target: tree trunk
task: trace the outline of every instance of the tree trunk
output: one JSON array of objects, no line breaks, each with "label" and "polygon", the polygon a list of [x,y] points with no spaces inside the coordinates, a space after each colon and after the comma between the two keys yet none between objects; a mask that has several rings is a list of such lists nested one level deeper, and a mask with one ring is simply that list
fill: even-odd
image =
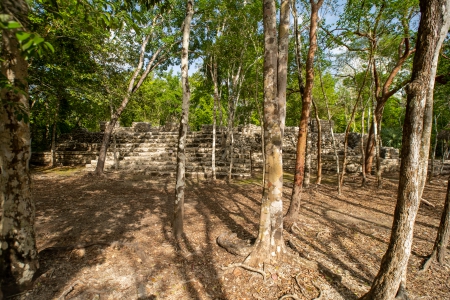
[{"label": "tree trunk", "polygon": [[215,156],[216,148],[216,130],[217,108],[219,101],[220,103],[218,86],[217,69],[217,63],[213,57],[211,60],[211,74],[214,86],[214,95],[213,116],[213,128],[212,132],[213,136],[212,145],[212,155],[211,159],[212,163],[212,179],[216,181],[216,160]]},{"label": "tree trunk", "polygon": [[55,112],[55,117],[52,128],[52,132],[51,147],[51,165],[52,167],[56,167],[57,166],[56,149],[56,135],[57,125],[56,118],[57,114]]},{"label": "tree trunk", "polygon": [[369,73],[371,63],[372,59],[372,52],[371,50],[370,56],[369,63],[364,76],[363,81],[359,90],[357,98],[354,106],[352,112],[351,116],[346,128],[344,142],[344,155],[343,159],[342,170],[340,178],[340,186],[342,186],[344,182],[344,178],[346,170],[347,160],[348,138],[351,124],[354,122],[355,113],[357,108],[364,88],[368,73]]},{"label": "tree trunk", "polygon": [[438,131],[437,122],[437,118],[435,115],[434,119],[435,127],[435,139],[432,154],[431,163],[431,167],[430,174],[428,180],[428,182],[431,182],[434,174],[435,164],[436,152],[438,141]]},{"label": "tree trunk", "polygon": [[382,184],[381,173],[380,154],[380,147],[379,130],[378,130],[380,126],[377,122],[377,118],[373,118],[373,130],[374,128],[373,134],[374,132],[373,137],[375,141],[375,145],[376,161],[376,171],[377,187],[381,188]]},{"label": "tree trunk", "polygon": [[303,186],[306,188],[308,188],[310,184],[311,168],[311,160],[312,152],[311,154],[312,149],[311,132],[308,127],[307,140],[307,142],[305,160],[305,169],[304,173]]},{"label": "tree trunk", "polygon": [[314,58],[317,47],[317,27],[319,18],[318,15],[319,10],[323,3],[323,0],[319,0],[316,4],[315,0],[310,0],[311,10],[310,30],[309,33],[310,45],[306,62],[306,79],[304,91],[302,97],[302,108],[296,150],[296,158],[294,180],[293,188],[291,197],[291,201],[285,221],[288,228],[297,218],[300,207],[301,196],[304,173],[305,166],[306,146],[308,125],[312,95],[312,91],[314,80]]},{"label": "tree trunk", "polygon": [[367,179],[366,177],[365,166],[364,139],[365,130],[364,126],[365,112],[365,107],[363,103],[363,101],[361,98],[361,137],[360,141],[361,157],[361,172],[362,178],[361,187],[365,187]]},{"label": "tree trunk", "polygon": [[145,58],[145,50],[151,36],[151,34],[148,34],[143,41],[140,51],[140,55],[138,64],[129,82],[126,94],[116,112],[112,114],[111,119],[107,125],[104,133],[101,146],[99,151],[99,155],[96,168],[94,172],[97,176],[103,175],[106,158],[107,151],[109,146],[112,134],[118,120],[125,109],[133,93],[137,91],[147,77],[151,70],[152,70],[162,61],[158,61],[155,65],[154,63],[159,54],[163,49],[161,46],[153,55],[149,61],[146,68],[144,73],[140,77],[137,84],[135,83],[143,67]]},{"label": "tree trunk", "polygon": [[447,247],[449,243],[450,237],[450,177],[448,180],[446,197],[440,223],[432,252],[428,259],[425,262],[421,270],[422,271],[426,271],[429,267],[430,264],[436,260],[441,265],[445,265],[445,258]]},{"label": "tree trunk", "polygon": [[185,177],[186,157],[185,151],[186,143],[186,139],[188,128],[189,107],[190,99],[190,90],[188,74],[188,69],[189,65],[188,54],[190,31],[192,17],[194,12],[193,8],[194,4],[193,0],[186,0],[186,14],[184,22],[182,44],[181,67],[181,74],[183,95],[182,102],[182,113],[180,121],[177,155],[177,166],[176,183],[175,198],[173,226],[173,233],[175,238],[179,240],[183,237],[184,233],[183,229],[184,213]]},{"label": "tree trunk", "polygon": [[[39,267],[34,228],[35,216],[35,204],[31,195],[31,179],[29,171],[29,161],[31,154],[31,144],[30,133],[28,91],[27,75],[28,63],[21,54],[20,45],[15,35],[17,31],[5,29],[2,33],[1,73],[13,88],[2,88],[1,93],[0,120],[0,163],[1,167],[0,178],[0,245],[0,291],[2,284],[10,284],[20,289],[25,288],[31,284],[33,276]],[[19,20],[25,28],[28,18],[28,6],[24,0],[3,0],[0,13],[9,15],[10,20]]]},{"label": "tree trunk", "polygon": [[265,150],[267,167],[261,206],[259,232],[253,250],[246,259],[244,263],[255,266],[260,266],[265,262],[280,259],[285,251],[284,246],[283,232],[282,195],[283,181],[282,148],[285,120],[288,48],[289,28],[289,0],[282,0],[280,10],[279,40],[277,44],[276,29],[276,6],[274,0],[263,0],[263,16],[265,47],[264,52],[264,126]]},{"label": "tree trunk", "polygon": [[450,22],[450,0],[420,0],[421,19],[418,31],[417,46],[417,52],[414,58],[411,83],[406,87],[407,99],[407,104],[403,129],[402,153],[396,209],[395,210],[392,231],[388,249],[381,262],[381,266],[369,292],[360,299],[394,299],[401,286],[402,276],[405,272],[411,251],[414,225],[420,201],[421,188],[420,155],[421,150],[425,105],[427,101],[433,101],[428,96],[433,68],[437,67],[437,55],[448,30]]},{"label": "tree trunk", "polygon": [[320,120],[317,107],[315,102],[313,99],[312,102],[314,109],[318,132],[317,143],[317,169],[316,184],[321,184],[322,174],[322,154],[321,156],[322,148],[322,129]]}]

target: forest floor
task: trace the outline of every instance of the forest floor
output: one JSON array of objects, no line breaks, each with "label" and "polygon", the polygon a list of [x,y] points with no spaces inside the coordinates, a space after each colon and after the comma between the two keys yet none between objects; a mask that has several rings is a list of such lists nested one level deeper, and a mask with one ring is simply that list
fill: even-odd
[{"label": "forest floor", "polygon": [[[173,207],[175,177],[153,177],[115,172],[107,173],[104,178],[96,178],[82,169],[58,168],[54,169],[38,169],[33,172],[33,191],[36,202],[36,235],[40,258],[41,272],[32,289],[27,292],[7,299],[31,299],[36,300],[65,299],[278,299],[286,294],[296,294],[299,299],[314,299],[322,292],[321,299],[356,299],[367,291],[378,269],[389,239],[396,198],[397,179],[384,179],[383,189],[378,188],[372,178],[366,188],[360,188],[360,180],[348,178],[341,196],[337,194],[334,177],[326,176],[322,185],[313,185],[303,193],[300,217],[292,234],[286,233],[287,250],[292,254],[316,262],[317,268],[310,268],[293,260],[289,263],[276,266],[265,265],[266,281],[261,275],[238,268],[222,269],[230,264],[242,262],[244,258],[233,256],[217,245],[216,238],[222,233],[236,233],[240,239],[253,239],[257,234],[261,189],[260,180],[254,179],[228,182],[222,181],[213,182],[188,179],[185,201],[185,226],[186,238],[182,245],[177,245],[172,237],[170,224]],[[427,185],[423,197],[437,207],[421,205],[417,219],[411,257],[408,269],[408,289],[411,299],[450,299],[450,263],[442,267],[435,264],[425,273],[418,273],[419,266],[432,249],[445,197],[446,178],[442,177]],[[284,208],[288,207],[292,176],[286,174]]]}]

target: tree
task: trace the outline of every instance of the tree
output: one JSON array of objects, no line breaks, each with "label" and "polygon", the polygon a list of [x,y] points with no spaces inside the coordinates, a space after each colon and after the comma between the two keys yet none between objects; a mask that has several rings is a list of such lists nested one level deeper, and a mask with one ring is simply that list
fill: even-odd
[{"label": "tree", "polygon": [[176,185],[175,196],[174,217],[172,226],[174,236],[178,241],[183,237],[184,204],[185,178],[186,158],[185,150],[189,116],[190,88],[189,83],[188,72],[189,62],[188,58],[190,30],[192,17],[194,13],[194,4],[193,0],[186,0],[186,14],[182,29],[183,34],[181,58],[181,73],[183,95],[182,106],[182,114],[180,120],[177,155],[177,164]]},{"label": "tree", "polygon": [[[304,86],[301,77],[301,71],[299,67],[298,73],[299,79],[299,88],[302,95],[302,108],[297,142],[296,161],[295,167],[294,182],[289,209],[285,219],[286,224],[288,228],[294,223],[299,211],[305,166],[305,162],[308,126],[312,97],[312,93],[314,81],[314,58],[317,47],[317,31],[319,19],[319,10],[323,3],[323,0],[310,0],[311,10],[309,37],[310,45],[306,62],[306,78]],[[299,51],[297,48],[296,53],[297,65],[300,65]],[[298,19],[296,12],[295,2],[293,6],[294,16],[294,20]],[[296,35],[296,43],[298,49],[299,45],[299,32]],[[298,31],[298,27],[294,30]]]},{"label": "tree", "polygon": [[[166,42],[160,37],[165,35],[165,30],[161,28],[165,21],[166,17],[157,9],[154,8],[148,11],[152,15],[146,16],[144,11],[141,19],[144,23],[142,29],[144,33],[140,48],[140,55],[135,69],[130,78],[126,92],[121,103],[112,116],[105,129],[95,171],[95,175],[102,175],[103,173],[106,157],[106,155],[112,133],[118,120],[127,106],[132,96],[140,87],[152,70],[168,59],[168,53],[169,51],[175,43]],[[150,41],[153,42],[150,53],[147,57],[148,46]],[[146,63],[145,69],[142,73],[143,68]]]},{"label": "tree", "polygon": [[423,174],[419,170],[421,159],[420,151],[424,138],[422,129],[427,101],[432,103],[433,98],[429,96],[429,92],[433,87],[439,52],[443,41],[447,34],[450,24],[450,0],[434,0],[430,1],[420,0],[421,17],[418,31],[416,53],[414,58],[411,82],[406,88],[407,98],[407,105],[403,127],[402,156],[398,192],[393,224],[388,250],[382,259],[380,269],[372,284],[371,289],[360,299],[394,299],[397,293],[401,298],[406,286],[406,271],[411,249],[414,225],[415,220],[419,206],[421,194],[421,182]]},{"label": "tree", "polygon": [[1,71],[3,79],[6,83],[2,88],[1,93],[0,122],[0,163],[1,167],[0,180],[0,201],[1,205],[0,234],[0,288],[3,280],[7,280],[21,288],[27,287],[32,281],[33,276],[39,267],[34,228],[35,214],[35,207],[30,188],[31,181],[28,162],[31,155],[31,147],[29,121],[29,108],[27,75],[28,63],[21,52],[22,48],[17,37],[21,32],[25,33],[28,22],[28,7],[25,1],[19,0],[6,0],[2,2],[1,13],[8,16],[6,23],[19,22],[14,29],[3,26],[2,35]]}]

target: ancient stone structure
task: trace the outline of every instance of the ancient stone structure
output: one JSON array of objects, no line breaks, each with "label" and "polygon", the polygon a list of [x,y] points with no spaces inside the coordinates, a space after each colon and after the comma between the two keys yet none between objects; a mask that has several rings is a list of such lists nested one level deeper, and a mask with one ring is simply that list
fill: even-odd
[{"label": "ancient stone structure", "polygon": [[[137,122],[131,127],[117,127],[109,148],[105,165],[106,170],[116,169],[154,175],[175,175],[176,165],[176,148],[178,133],[173,123],[163,127],[153,127],[147,123]],[[56,151],[57,162],[61,165],[86,165],[87,170],[93,170],[96,165],[97,156],[103,136],[102,132],[89,132],[83,128],[68,134],[61,135],[58,140]],[[261,128],[254,125],[238,126],[234,132],[233,165],[232,174],[235,178],[251,176],[262,171],[263,163],[261,147]],[[212,125],[204,125],[200,131],[188,133],[186,152],[187,156],[186,175],[201,178],[211,177]],[[295,163],[298,127],[286,127],[283,145],[283,162],[285,171],[292,172]],[[322,158],[324,171],[335,171],[336,165],[328,121],[321,121],[322,129]],[[347,172],[351,173],[360,172],[361,168],[360,141],[360,135],[352,132],[349,140]],[[219,128],[217,132],[216,167],[217,177],[226,176],[230,164],[224,154],[225,128]],[[397,171],[399,165],[397,149],[389,148],[383,148],[381,153],[382,157],[382,167],[385,173]],[[316,166],[317,125],[313,119],[310,125],[311,133],[310,135],[313,173]],[[39,164],[44,164],[50,160],[50,153],[34,153],[32,163]],[[344,134],[336,133],[338,152],[342,162],[343,153]]]}]

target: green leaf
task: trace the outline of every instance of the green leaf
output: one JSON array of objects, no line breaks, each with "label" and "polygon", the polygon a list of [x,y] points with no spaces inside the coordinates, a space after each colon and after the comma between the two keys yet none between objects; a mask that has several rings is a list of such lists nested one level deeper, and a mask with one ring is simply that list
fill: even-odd
[{"label": "green leaf", "polygon": [[30,39],[29,41],[22,46],[22,50],[25,51],[30,48],[33,44],[33,39]]},{"label": "green leaf", "polygon": [[29,38],[31,34],[26,32],[20,31],[16,33],[16,38],[21,42]]},{"label": "green leaf", "polygon": [[45,41],[44,40],[42,37],[38,36],[34,38],[33,41],[34,45],[37,45]]},{"label": "green leaf", "polygon": [[20,28],[22,27],[20,23],[13,21],[9,21],[7,25],[7,29],[13,29]]},{"label": "green leaf", "polygon": [[44,46],[52,52],[54,53],[55,51],[53,46],[48,42],[44,42]]}]

